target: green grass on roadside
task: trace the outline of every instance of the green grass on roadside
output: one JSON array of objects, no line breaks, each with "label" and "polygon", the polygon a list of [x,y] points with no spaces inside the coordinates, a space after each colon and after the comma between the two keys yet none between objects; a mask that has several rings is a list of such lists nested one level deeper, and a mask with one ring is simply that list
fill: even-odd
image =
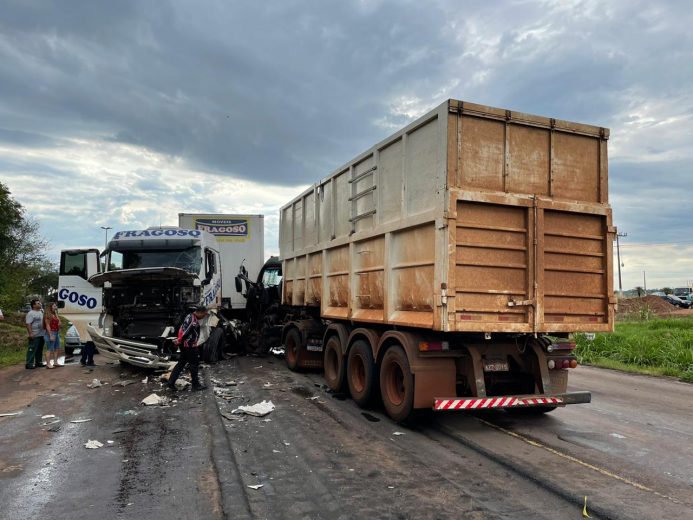
[{"label": "green grass on roadside", "polygon": [[[16,313],[9,313],[5,315],[5,320],[0,321],[0,367],[4,367],[24,363],[26,358],[27,344],[27,330],[24,324],[24,314]],[[64,335],[67,329],[67,321],[62,318],[61,329],[61,347],[64,346]]]},{"label": "green grass on roadside", "polygon": [[594,341],[588,341],[583,334],[577,334],[576,341],[578,346],[576,352],[581,363],[634,372],[677,377],[684,381],[693,382],[693,316],[684,318],[654,319],[643,321],[616,322],[615,332],[610,334],[597,334]]}]

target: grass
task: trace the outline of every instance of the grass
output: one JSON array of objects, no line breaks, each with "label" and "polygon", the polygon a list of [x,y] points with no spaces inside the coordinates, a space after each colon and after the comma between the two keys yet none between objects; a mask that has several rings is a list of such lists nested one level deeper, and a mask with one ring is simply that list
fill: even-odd
[{"label": "grass", "polygon": [[614,334],[597,334],[593,341],[588,341],[582,333],[576,336],[578,362],[633,372],[677,377],[684,381],[693,383],[693,317],[682,318],[654,319],[650,318],[644,321],[633,321],[617,322]]},{"label": "grass", "polygon": [[[24,324],[24,313],[7,313],[4,320],[0,322],[0,367],[4,367],[19,364],[25,364],[28,339],[27,338],[27,330]],[[61,318],[61,346],[64,346],[64,335],[67,329],[67,321]]]}]

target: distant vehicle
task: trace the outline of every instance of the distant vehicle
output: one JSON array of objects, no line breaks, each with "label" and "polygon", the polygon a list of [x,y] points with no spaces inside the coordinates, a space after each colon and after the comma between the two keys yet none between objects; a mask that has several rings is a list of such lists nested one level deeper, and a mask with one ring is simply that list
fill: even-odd
[{"label": "distant vehicle", "polygon": [[679,288],[675,288],[673,292],[674,295],[682,299],[689,301],[691,300],[691,296],[693,291],[693,289],[686,287],[681,287]]},{"label": "distant vehicle", "polygon": [[691,305],[690,302],[684,300],[674,295],[666,295],[662,297],[662,298],[667,301],[667,302],[680,308],[690,308]]},{"label": "distant vehicle", "polygon": [[74,324],[70,324],[65,336],[64,346],[66,355],[73,355],[80,352],[84,345],[81,341],[81,339],[78,331]]}]

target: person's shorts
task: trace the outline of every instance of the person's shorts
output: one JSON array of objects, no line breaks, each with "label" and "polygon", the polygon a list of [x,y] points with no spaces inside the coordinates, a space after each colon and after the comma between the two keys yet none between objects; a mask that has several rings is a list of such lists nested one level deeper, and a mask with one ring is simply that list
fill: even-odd
[{"label": "person's shorts", "polygon": [[60,337],[57,331],[54,335],[54,339],[51,341],[49,333],[44,335],[45,344],[48,351],[57,351],[60,347]]}]

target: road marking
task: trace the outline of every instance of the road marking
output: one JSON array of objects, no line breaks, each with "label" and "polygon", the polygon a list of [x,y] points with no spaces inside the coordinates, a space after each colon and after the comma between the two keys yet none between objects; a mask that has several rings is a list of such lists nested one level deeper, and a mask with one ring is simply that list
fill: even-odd
[{"label": "road marking", "polygon": [[484,424],[535,447],[541,448],[560,457],[583,466],[606,476],[622,482],[631,486],[639,490],[645,491],[678,504],[680,504],[680,501],[672,497],[652,489],[644,485],[629,479],[613,473],[607,470],[581,460],[575,457],[559,451],[555,449],[517,433],[496,425],[480,418],[479,420]]}]

